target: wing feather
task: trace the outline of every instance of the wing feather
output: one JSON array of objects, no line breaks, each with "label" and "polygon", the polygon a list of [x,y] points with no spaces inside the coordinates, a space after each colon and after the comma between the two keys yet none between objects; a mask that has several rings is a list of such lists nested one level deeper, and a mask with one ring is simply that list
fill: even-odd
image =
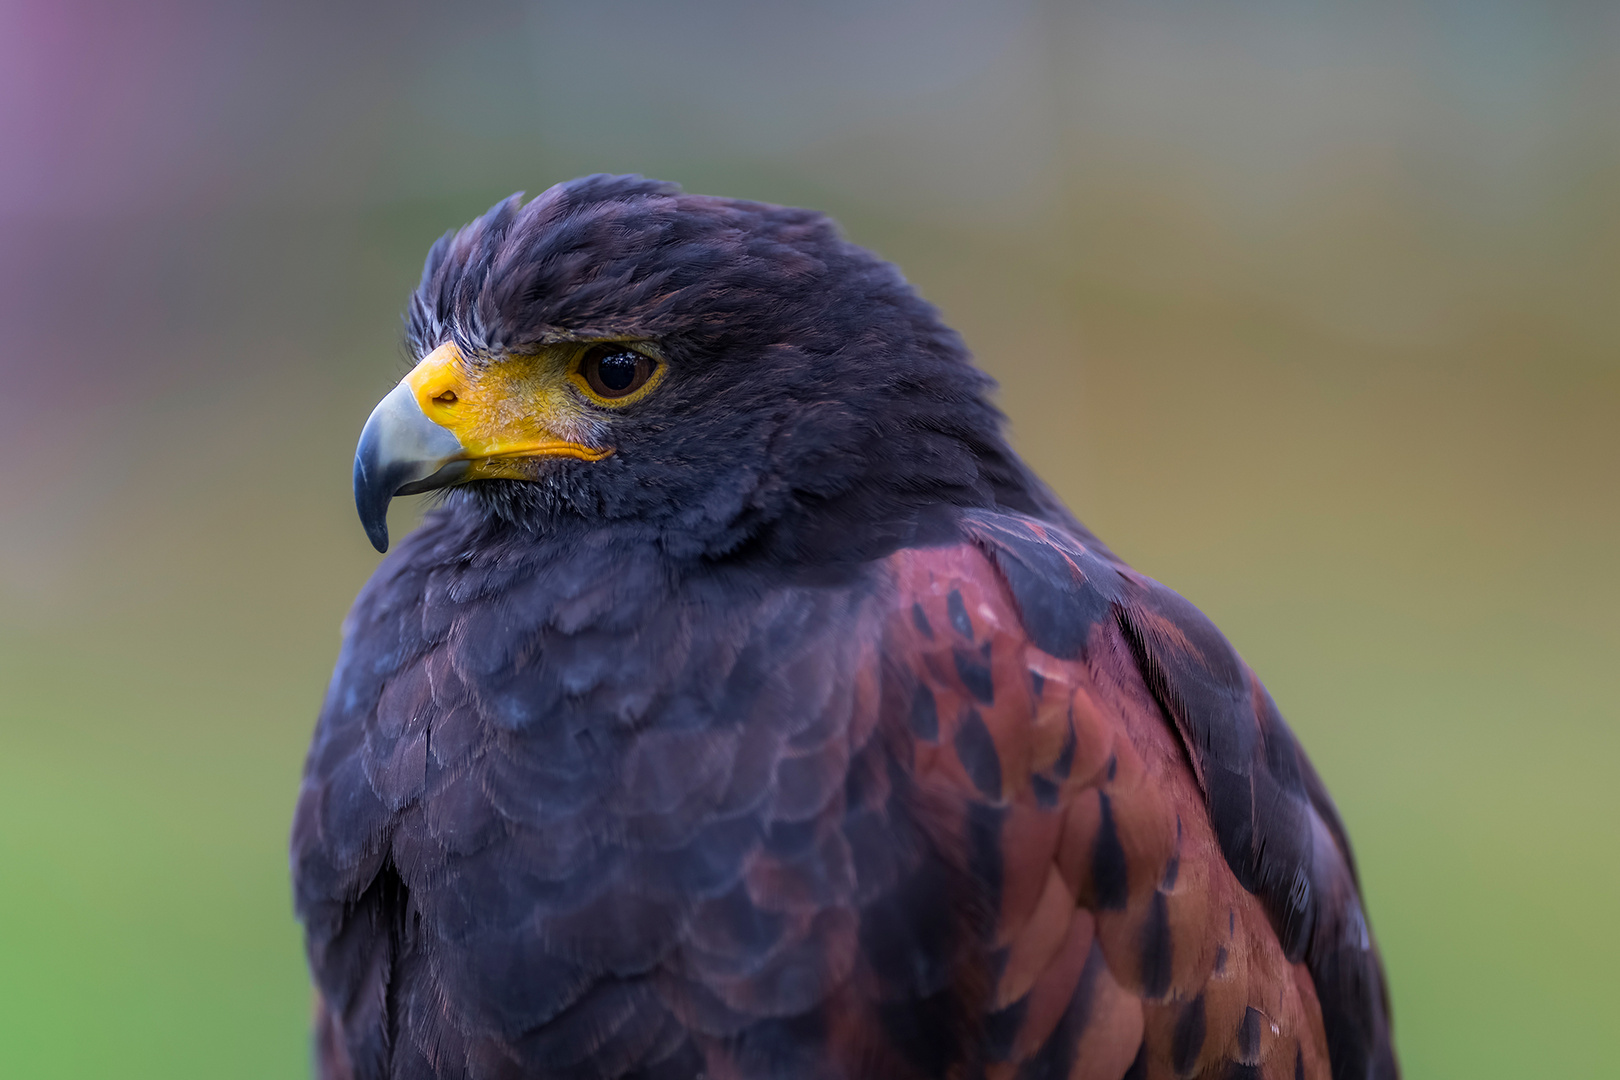
[{"label": "wing feather", "polygon": [[[1398,1076],[1391,1045],[1382,970],[1361,906],[1348,840],[1325,789],[1268,694],[1207,618],[1180,597],[1052,525],[1013,515],[970,512],[964,520],[970,546],[896,554],[903,608],[921,613],[936,630],[954,592],[967,597],[975,644],[1030,668],[1035,705],[1026,710],[1010,675],[994,683],[1012,688],[1014,700],[978,714],[1010,762],[1053,710],[1045,702],[1066,697],[1070,731],[1054,741],[1074,743],[1074,761],[1062,779],[1033,767],[1002,779],[1008,793],[1030,792],[1037,808],[1054,785],[1065,828],[1054,858],[1078,906],[1094,911],[1101,946],[1119,983],[1142,996],[1150,1042],[1168,1044],[1168,1058],[1149,1046],[1144,1065],[1185,1076],[1199,1061],[1223,1059],[1256,1069],[1269,1052],[1267,1039],[1254,1040],[1251,1007],[1274,1019],[1279,1009],[1324,1029],[1324,1042],[1297,1031],[1303,1061],[1330,1059],[1334,1078]],[[923,652],[961,647],[944,635],[931,642],[914,635],[903,647]],[[1227,987],[1244,981],[1283,1000],[1248,1001]],[[975,690],[958,677],[959,688],[933,694],[954,704]],[[951,681],[939,662],[923,662],[929,679]],[[897,637],[919,621],[894,618]],[[942,725],[940,744],[957,745],[948,725]],[[1295,985],[1309,985],[1308,1002]]]}]

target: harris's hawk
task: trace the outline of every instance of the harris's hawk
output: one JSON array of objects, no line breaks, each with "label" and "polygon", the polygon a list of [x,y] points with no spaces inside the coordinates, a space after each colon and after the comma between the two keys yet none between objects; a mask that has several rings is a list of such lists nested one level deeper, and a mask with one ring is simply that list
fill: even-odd
[{"label": "harris's hawk", "polygon": [[1260,682],[1202,613],[1117,558],[1069,514],[1012,451],[962,342],[896,272],[811,211],[694,195],[639,177],[593,176],[555,187],[524,206],[516,196],[434,245],[408,311],[408,343],[419,362],[366,423],[355,461],[356,500],[368,535],[383,550],[391,497],[442,488],[444,503],[385,560],[356,601],[308,759],[291,839],[296,902],[318,988],[317,1067],[326,1080],[594,1078],[1327,1078],[1396,1078],[1386,994],[1344,829],[1323,785]]}]

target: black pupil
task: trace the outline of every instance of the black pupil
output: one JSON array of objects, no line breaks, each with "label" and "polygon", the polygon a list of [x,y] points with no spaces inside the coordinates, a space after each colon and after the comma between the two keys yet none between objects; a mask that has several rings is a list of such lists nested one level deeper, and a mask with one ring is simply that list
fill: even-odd
[{"label": "black pupil", "polygon": [[617,393],[627,391],[635,381],[640,367],[640,357],[630,351],[605,355],[598,363],[598,374],[601,384],[609,390]]}]

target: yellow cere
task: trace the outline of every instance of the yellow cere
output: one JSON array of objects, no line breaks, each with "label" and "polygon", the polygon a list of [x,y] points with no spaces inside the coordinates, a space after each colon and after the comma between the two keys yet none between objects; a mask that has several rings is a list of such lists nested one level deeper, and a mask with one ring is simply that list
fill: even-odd
[{"label": "yellow cere", "polygon": [[575,372],[584,347],[572,342],[547,348],[538,354],[505,356],[492,363],[468,362],[453,343],[446,343],[424,358],[405,378],[425,416],[455,435],[472,465],[466,479],[525,479],[533,475],[526,463],[535,458],[568,457],[591,461],[608,457],[613,448],[599,446],[607,426],[580,397]]}]

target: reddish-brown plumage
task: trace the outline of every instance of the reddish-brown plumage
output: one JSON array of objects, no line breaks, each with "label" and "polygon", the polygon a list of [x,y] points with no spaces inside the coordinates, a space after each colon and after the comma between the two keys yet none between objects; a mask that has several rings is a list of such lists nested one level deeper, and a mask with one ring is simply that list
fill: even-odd
[{"label": "reddish-brown plumage", "polygon": [[[898,551],[888,562],[896,595],[886,629],[885,653],[911,663],[918,685],[932,694],[938,719],[937,737],[904,731],[917,777],[953,817],[974,802],[1006,807],[999,838],[1003,879],[993,944],[1006,957],[988,1005],[993,1011],[1021,1005],[1025,1013],[1004,1059],[987,1075],[1010,1076],[1045,1045],[1071,1001],[1094,947],[1101,963],[1089,1013],[1074,1032],[1073,1077],[1122,1077],[1142,1046],[1145,1076],[1227,1076],[1234,1063],[1258,1070],[1248,1075],[1292,1077],[1299,1059],[1308,1078],[1328,1077],[1325,1039],[1309,973],[1288,962],[1259,900],[1240,886],[1221,853],[1190,761],[1111,622],[1096,626],[1084,660],[1059,660],[1032,645],[1008,588],[979,546]],[[1123,889],[1095,874],[1105,803],[1123,867]],[[983,761],[963,759],[985,748],[960,734],[976,715],[987,732],[999,765],[990,784]],[[1071,743],[1069,768],[1044,806],[1036,787]],[[1152,629],[1171,646],[1189,647],[1177,627],[1161,619]],[[965,657],[990,669],[992,694],[986,697]],[[1143,949],[1157,920],[1168,948]]]}]

